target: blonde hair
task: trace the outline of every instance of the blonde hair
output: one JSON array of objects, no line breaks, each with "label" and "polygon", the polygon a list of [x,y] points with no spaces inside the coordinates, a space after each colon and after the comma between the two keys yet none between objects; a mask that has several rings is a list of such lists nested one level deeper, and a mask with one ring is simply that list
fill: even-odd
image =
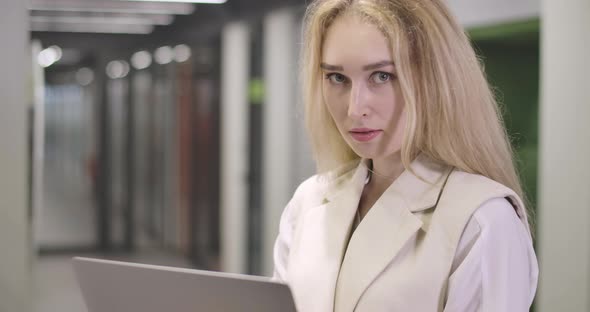
[{"label": "blonde hair", "polygon": [[320,64],[322,55],[322,46],[327,30],[335,19],[345,13],[355,15],[376,26],[389,41],[402,95],[406,106],[407,121],[401,150],[404,167],[409,169],[413,159],[420,153],[463,171],[485,176],[510,188],[527,203],[515,167],[513,153],[498,106],[475,53],[465,33],[441,0],[315,0],[308,8],[305,15],[301,73],[304,94],[306,125],[310,135],[319,173],[326,173],[343,167],[359,158],[341,137],[322,97]]}]

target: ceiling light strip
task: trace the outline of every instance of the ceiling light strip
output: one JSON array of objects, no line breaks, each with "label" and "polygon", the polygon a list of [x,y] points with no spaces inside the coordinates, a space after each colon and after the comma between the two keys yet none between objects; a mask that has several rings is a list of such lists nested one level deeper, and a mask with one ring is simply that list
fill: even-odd
[{"label": "ceiling light strip", "polygon": [[196,7],[190,3],[138,2],[103,0],[105,1],[85,1],[63,0],[31,0],[29,8],[35,11],[81,12],[104,13],[132,13],[155,14],[166,14],[185,15],[192,14]]},{"label": "ceiling light strip", "polygon": [[33,16],[29,19],[35,23],[42,23],[75,24],[106,24],[129,25],[170,25],[173,20],[173,16],[167,16],[167,18],[162,18],[157,20],[144,17],[136,17],[132,16],[124,17],[100,17],[78,16]]},{"label": "ceiling light strip", "polygon": [[68,24],[60,23],[51,23],[31,22],[31,30],[38,32],[59,32],[82,33],[93,33],[116,34],[150,34],[153,30],[155,26],[149,25],[128,25],[106,24],[82,24],[66,23]]}]

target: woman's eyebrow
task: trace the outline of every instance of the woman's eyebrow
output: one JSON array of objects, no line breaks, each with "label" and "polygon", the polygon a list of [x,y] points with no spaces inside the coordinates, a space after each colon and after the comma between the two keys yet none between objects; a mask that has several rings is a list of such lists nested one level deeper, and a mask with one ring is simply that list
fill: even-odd
[{"label": "woman's eyebrow", "polygon": [[392,65],[393,67],[394,63],[391,61],[381,61],[379,62],[363,66],[363,70],[365,70],[365,71],[377,69],[383,67]]},{"label": "woman's eyebrow", "polygon": [[[363,70],[367,71],[377,69],[383,67],[392,65],[393,67],[394,63],[391,61],[380,61],[375,63],[374,63],[363,66]],[[320,68],[331,71],[342,71],[344,70],[343,66],[337,65],[331,65],[323,62],[320,64]]]},{"label": "woman's eyebrow", "polygon": [[331,65],[322,62],[319,67],[325,70],[339,71],[343,71],[344,70],[343,66]]}]

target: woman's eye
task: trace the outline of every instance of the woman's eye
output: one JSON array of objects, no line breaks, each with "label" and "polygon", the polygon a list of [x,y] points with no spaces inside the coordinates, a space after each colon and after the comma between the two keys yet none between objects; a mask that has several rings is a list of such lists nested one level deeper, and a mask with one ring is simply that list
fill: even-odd
[{"label": "woman's eye", "polygon": [[373,74],[371,78],[372,82],[379,84],[385,83],[391,81],[393,77],[393,75],[388,73],[382,72],[377,72]]},{"label": "woman's eye", "polygon": [[346,82],[346,78],[344,75],[336,73],[329,73],[331,74],[327,74],[326,77],[331,83],[338,84],[343,84]]}]

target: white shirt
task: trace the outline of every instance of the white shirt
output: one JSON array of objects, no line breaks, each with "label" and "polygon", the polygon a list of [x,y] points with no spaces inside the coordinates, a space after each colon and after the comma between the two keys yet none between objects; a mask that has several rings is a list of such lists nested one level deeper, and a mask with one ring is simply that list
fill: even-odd
[{"label": "white shirt", "polygon": [[538,277],[538,267],[536,257],[526,229],[507,200],[498,198],[487,201],[472,216],[462,235],[455,257],[449,282],[448,295],[444,312],[459,311],[476,311],[480,312],[503,311],[528,311],[536,292]]},{"label": "white shirt", "polygon": [[[518,217],[513,207],[506,199],[498,198],[488,201],[479,207],[473,215],[464,230],[455,256],[449,281],[445,308],[444,312],[471,312],[528,311],[535,295],[538,278],[538,266],[534,250],[525,227]],[[280,225],[280,233],[275,250],[275,279],[285,281],[289,248],[292,239],[295,219],[288,215],[284,215]]]}]

